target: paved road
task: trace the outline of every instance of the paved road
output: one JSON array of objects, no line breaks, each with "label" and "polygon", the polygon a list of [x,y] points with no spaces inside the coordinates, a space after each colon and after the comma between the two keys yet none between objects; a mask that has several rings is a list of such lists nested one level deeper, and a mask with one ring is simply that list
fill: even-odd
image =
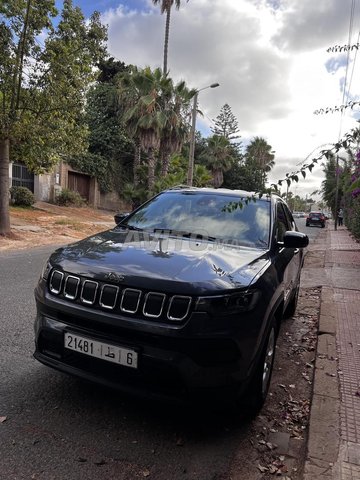
[{"label": "paved road", "polygon": [[306,225],[306,219],[304,218],[296,218],[295,221],[298,227],[299,231],[306,233],[309,237],[310,242],[314,240],[318,235],[322,229],[321,228],[316,226],[308,227]]}]

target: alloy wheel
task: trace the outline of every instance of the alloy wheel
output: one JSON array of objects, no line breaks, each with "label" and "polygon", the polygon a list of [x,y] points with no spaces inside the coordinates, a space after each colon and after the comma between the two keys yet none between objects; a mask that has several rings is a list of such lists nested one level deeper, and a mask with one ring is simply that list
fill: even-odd
[{"label": "alloy wheel", "polygon": [[265,397],[268,389],[271,376],[272,366],[274,360],[275,348],[275,330],[272,326],[269,336],[266,348],[263,368],[262,383],[262,393],[263,397]]}]

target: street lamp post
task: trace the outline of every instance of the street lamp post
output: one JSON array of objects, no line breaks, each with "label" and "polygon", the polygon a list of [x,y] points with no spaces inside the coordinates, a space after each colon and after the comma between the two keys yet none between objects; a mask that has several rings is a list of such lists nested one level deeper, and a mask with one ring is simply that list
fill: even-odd
[{"label": "street lamp post", "polygon": [[210,85],[197,90],[194,96],[192,112],[192,119],[190,135],[190,139],[189,160],[188,169],[187,184],[191,187],[193,183],[194,163],[195,138],[196,120],[197,109],[198,97],[199,92],[208,88],[215,88],[219,86],[219,83],[214,83]]}]

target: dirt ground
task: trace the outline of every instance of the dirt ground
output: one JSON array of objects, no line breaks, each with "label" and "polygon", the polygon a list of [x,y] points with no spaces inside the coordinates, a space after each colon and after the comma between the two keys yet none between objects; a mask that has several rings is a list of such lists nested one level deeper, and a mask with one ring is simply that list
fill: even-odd
[{"label": "dirt ground", "polygon": [[115,226],[113,218],[114,212],[110,212],[87,207],[62,207],[43,202],[37,202],[33,208],[10,207],[11,233],[9,237],[0,237],[0,251],[24,249],[35,246],[69,243]]}]

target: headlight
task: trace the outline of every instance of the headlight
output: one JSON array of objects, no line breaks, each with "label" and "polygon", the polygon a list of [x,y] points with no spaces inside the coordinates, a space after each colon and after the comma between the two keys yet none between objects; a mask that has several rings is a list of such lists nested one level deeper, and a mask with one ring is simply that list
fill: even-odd
[{"label": "headlight", "polygon": [[51,272],[52,266],[48,259],[44,266],[42,270],[41,277],[45,280],[47,280],[49,276],[50,270]]},{"label": "headlight", "polygon": [[211,314],[230,314],[252,310],[255,306],[261,296],[260,291],[254,289],[253,291],[243,292],[227,295],[203,297],[199,297],[196,306],[197,311],[207,312]]}]

